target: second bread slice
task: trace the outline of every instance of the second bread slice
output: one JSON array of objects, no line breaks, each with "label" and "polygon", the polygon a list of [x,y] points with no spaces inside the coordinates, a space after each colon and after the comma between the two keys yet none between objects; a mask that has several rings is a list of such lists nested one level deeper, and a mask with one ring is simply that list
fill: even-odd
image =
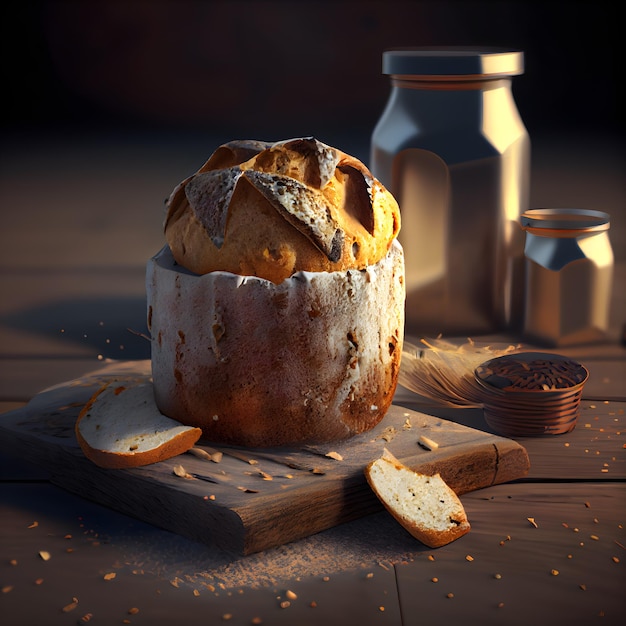
[{"label": "second bread slice", "polygon": [[434,548],[448,544],[469,532],[470,526],[463,505],[456,494],[438,474],[430,476],[416,472],[405,466],[386,450],[383,456],[370,463],[365,470],[365,475],[370,486],[385,507],[400,524],[412,535],[427,546]]}]

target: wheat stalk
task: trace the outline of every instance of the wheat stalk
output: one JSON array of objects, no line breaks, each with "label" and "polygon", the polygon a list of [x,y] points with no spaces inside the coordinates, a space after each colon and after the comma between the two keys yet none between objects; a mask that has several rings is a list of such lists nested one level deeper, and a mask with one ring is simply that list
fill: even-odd
[{"label": "wheat stalk", "polygon": [[482,393],[474,378],[474,372],[477,367],[489,359],[518,351],[519,347],[511,345],[501,348],[497,348],[490,345],[478,345],[471,339],[460,345],[439,338],[433,339],[420,339],[421,347],[406,341],[404,343],[399,378],[399,383],[408,390],[434,401],[441,405],[455,407],[482,407]]}]

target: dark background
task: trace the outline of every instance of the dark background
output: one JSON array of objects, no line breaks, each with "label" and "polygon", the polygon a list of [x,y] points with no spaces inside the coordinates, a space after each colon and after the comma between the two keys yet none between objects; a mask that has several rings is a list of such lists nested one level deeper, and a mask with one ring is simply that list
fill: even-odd
[{"label": "dark background", "polygon": [[614,134],[624,131],[622,24],[616,10],[619,5],[602,1],[532,2],[354,0],[318,1],[87,0],[27,1],[2,3],[3,135],[10,136],[55,132],[84,134],[117,131],[136,133],[150,132],[212,136],[219,139],[256,138],[273,140],[312,134],[326,141],[348,134],[357,134],[367,142],[389,93],[388,79],[381,75],[381,53],[385,48],[416,45],[493,45],[520,48],[526,52],[526,74],[514,79],[514,95],[530,134],[577,130]]}]

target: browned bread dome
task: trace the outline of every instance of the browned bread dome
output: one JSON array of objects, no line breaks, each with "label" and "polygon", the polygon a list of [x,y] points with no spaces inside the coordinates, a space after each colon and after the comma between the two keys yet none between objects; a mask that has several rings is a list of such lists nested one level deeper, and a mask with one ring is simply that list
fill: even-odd
[{"label": "browned bread dome", "polygon": [[312,138],[301,138],[273,143],[254,141],[234,141],[220,146],[196,173],[179,184],[170,197],[165,225],[165,236],[176,262],[199,275],[218,270],[264,278],[277,283],[299,271],[340,271],[350,269],[363,269],[380,261],[387,253],[400,228],[400,213],[394,198],[359,160]]}]

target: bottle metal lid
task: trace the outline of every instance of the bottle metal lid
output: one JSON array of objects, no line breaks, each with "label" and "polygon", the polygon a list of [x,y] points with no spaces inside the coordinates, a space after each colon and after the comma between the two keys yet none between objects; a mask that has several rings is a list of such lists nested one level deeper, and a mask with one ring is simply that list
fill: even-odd
[{"label": "bottle metal lid", "polygon": [[523,74],[524,70],[524,55],[523,51],[504,48],[478,47],[417,47],[409,48],[390,49],[383,52],[383,74],[390,75],[411,76],[438,77],[457,77],[480,76],[493,78]]}]

